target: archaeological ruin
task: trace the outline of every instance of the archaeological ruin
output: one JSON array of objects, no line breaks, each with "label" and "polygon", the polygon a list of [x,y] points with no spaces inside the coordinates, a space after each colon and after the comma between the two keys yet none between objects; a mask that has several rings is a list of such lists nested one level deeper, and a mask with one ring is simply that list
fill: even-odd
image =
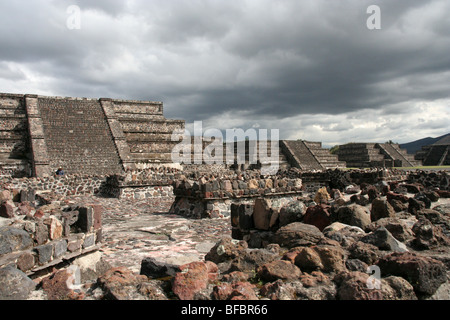
[{"label": "archaeological ruin", "polygon": [[345,162],[349,168],[386,167],[414,167],[419,166],[423,163],[419,160],[414,158],[414,156],[409,154],[397,144],[391,143],[350,143],[339,146],[338,155],[339,160]]},{"label": "archaeological ruin", "polygon": [[[422,151],[428,154],[419,159],[407,154],[395,143],[353,143],[339,146],[338,154],[334,155],[319,142],[296,140],[281,140],[275,143],[279,148],[277,173],[267,174],[263,169],[269,164],[263,160],[251,161],[252,141],[245,141],[241,156],[245,162],[207,164],[204,160],[173,163],[171,151],[183,136],[185,120],[165,119],[162,102],[39,96],[0,93],[0,300],[320,300],[387,300],[450,299],[450,176],[447,170],[410,169],[435,158],[445,166],[449,151],[436,145]],[[222,150],[238,150],[238,143],[220,142]],[[189,160],[198,156],[193,149],[189,149]],[[57,168],[63,168],[64,175],[55,175]],[[209,142],[201,140],[201,148],[205,149]],[[369,270],[380,270],[379,276]]]},{"label": "archaeological ruin", "polygon": [[434,143],[430,145],[424,146],[415,155],[415,159],[421,161],[424,165],[429,166],[443,166],[450,165],[450,135],[448,135]]}]

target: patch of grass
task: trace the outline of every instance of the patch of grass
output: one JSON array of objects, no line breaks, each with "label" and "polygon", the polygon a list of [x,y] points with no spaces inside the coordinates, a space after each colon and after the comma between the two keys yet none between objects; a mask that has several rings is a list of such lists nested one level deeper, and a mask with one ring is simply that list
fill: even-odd
[{"label": "patch of grass", "polygon": [[[391,168],[387,167],[386,169],[406,170],[449,170],[450,172],[450,166],[417,166],[415,167],[395,167]],[[340,170],[347,171],[353,170],[368,169],[374,169],[372,168],[360,168],[352,167],[349,167],[345,168],[339,168]]]},{"label": "patch of grass", "polygon": [[426,170],[433,169],[446,170],[450,170],[450,166],[417,166],[415,167],[394,167],[394,169],[412,170]]}]

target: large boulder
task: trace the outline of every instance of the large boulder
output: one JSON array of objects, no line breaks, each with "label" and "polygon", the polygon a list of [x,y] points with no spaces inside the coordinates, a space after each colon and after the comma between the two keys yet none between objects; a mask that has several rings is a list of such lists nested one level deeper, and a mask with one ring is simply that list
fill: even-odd
[{"label": "large boulder", "polygon": [[27,277],[25,273],[11,266],[8,266],[0,269],[0,300],[24,300],[28,298],[31,292],[35,289],[36,285],[31,279]]},{"label": "large boulder", "polygon": [[295,258],[295,263],[300,269],[308,272],[315,271],[322,271],[327,273],[332,272],[338,272],[346,270],[345,263],[345,252],[342,248],[338,246],[326,245],[318,245],[316,246],[301,248],[299,252]]},{"label": "large boulder", "polygon": [[0,230],[0,255],[22,250],[30,249],[33,245],[33,241],[28,232],[22,229],[18,229],[13,227],[7,227]]},{"label": "large boulder", "polygon": [[205,289],[206,289],[210,280],[210,273],[217,274],[217,267],[214,263],[210,262],[206,263],[198,261],[199,262],[194,262],[184,265],[180,266],[180,272],[175,275],[172,282],[172,290],[175,295],[181,300],[193,300],[196,294]]},{"label": "large boulder", "polygon": [[331,206],[323,204],[318,205],[314,206],[308,208],[304,217],[302,222],[308,224],[309,224],[316,226],[321,232],[326,227],[331,224],[330,211]]},{"label": "large boulder", "polygon": [[395,217],[395,210],[387,200],[385,200],[377,198],[372,201],[371,212],[371,221],[375,221],[380,219],[383,218],[391,217]]},{"label": "large boulder", "polygon": [[368,265],[372,265],[377,261],[379,256],[380,256],[380,252],[378,248],[372,244],[366,243],[361,241],[357,241],[349,247],[348,252],[349,250],[349,258],[353,259],[357,259],[367,264]]},{"label": "large boulder", "polygon": [[383,295],[381,289],[371,288],[368,284],[369,278],[369,274],[356,271],[350,272],[343,272],[337,275],[333,280],[338,284],[337,295],[337,299],[342,300],[383,300]]},{"label": "large boulder", "polygon": [[343,206],[338,209],[335,215],[335,220],[342,223],[358,227],[364,230],[369,226],[371,222],[370,213],[369,209],[365,207],[356,204],[352,204],[347,206]]},{"label": "large boulder", "polygon": [[384,300],[417,300],[417,297],[415,293],[412,285],[402,277],[394,276],[391,276],[381,279],[381,283],[380,288],[382,291]]},{"label": "large boulder", "polygon": [[381,250],[385,250],[397,252],[408,252],[406,245],[394,238],[390,232],[384,227],[379,227],[379,228],[360,239],[362,242],[371,244],[377,247]]},{"label": "large boulder", "polygon": [[292,280],[300,278],[301,273],[300,269],[295,265],[288,261],[284,260],[276,260],[263,265],[257,269],[257,274],[260,279],[270,282],[275,281],[279,279],[286,280]]},{"label": "large boulder", "polygon": [[377,264],[380,268],[383,277],[390,275],[398,276],[402,277],[412,285],[416,293],[422,295],[431,295],[447,280],[445,264],[440,261],[428,257],[420,256],[416,254],[407,252],[405,253],[394,252],[379,259]]},{"label": "large boulder", "polygon": [[[412,227],[411,223],[414,224],[413,220],[402,219],[396,218],[382,218],[371,224],[369,229],[374,230],[381,226],[385,227],[396,239],[403,242],[408,241],[414,238],[414,234],[412,231]],[[411,218],[416,219],[412,215]]]},{"label": "large boulder", "polygon": [[278,230],[273,236],[272,242],[279,244],[282,248],[283,247],[291,248],[299,246],[307,246],[316,244],[324,237],[321,231],[315,226],[307,224],[300,222],[294,222],[283,227]]},{"label": "large boulder", "polygon": [[445,211],[434,210],[437,208],[435,206],[435,209],[424,209],[418,212],[417,215],[418,218],[423,217],[430,221],[433,225],[441,227],[444,233],[448,236],[450,236],[450,210],[448,209]]},{"label": "large boulder", "polygon": [[429,220],[422,216],[419,216],[417,223],[413,225],[412,232],[414,233],[415,237],[411,244],[414,247],[419,250],[423,250],[434,249],[440,246],[446,246],[450,245],[450,240],[444,233],[441,227],[437,225],[433,225]]},{"label": "large boulder", "polygon": [[284,206],[280,209],[279,216],[279,226],[282,227],[289,224],[295,222],[301,222],[307,210],[306,206],[303,202],[299,201],[293,201]]},{"label": "large boulder", "polygon": [[352,226],[338,222],[334,222],[323,230],[323,234],[328,238],[339,242],[341,246],[346,247],[357,241],[361,238],[366,235],[365,231],[360,228],[356,226]]},{"label": "large boulder", "polygon": [[103,275],[97,279],[97,285],[104,291],[104,299],[111,300],[167,300],[167,298],[159,285],[155,282],[150,282],[145,275],[136,275],[129,269],[125,267],[116,267],[110,269]]}]

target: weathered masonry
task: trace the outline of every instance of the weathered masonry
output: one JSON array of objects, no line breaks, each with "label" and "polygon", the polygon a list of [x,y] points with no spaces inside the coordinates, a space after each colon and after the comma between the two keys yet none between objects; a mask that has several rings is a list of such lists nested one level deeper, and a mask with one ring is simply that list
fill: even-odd
[{"label": "weathered masonry", "polygon": [[[164,165],[172,163],[172,150],[182,139],[181,135],[184,131],[185,121],[164,118],[162,102],[123,100],[104,98],[99,99],[41,96],[37,95],[0,93],[0,176],[21,177],[45,177],[51,175],[61,166],[67,175],[75,174],[86,175],[111,175],[120,174],[128,170],[142,170],[160,164]],[[345,163],[339,160],[326,149],[321,148],[321,142],[292,141],[282,140],[278,142],[280,150],[278,162],[280,169],[294,167],[304,170],[321,170],[341,167],[345,167]],[[244,157],[248,158],[249,148],[246,142]],[[173,135],[180,132],[180,139],[172,139]],[[208,145],[203,141],[203,149]],[[224,154],[227,149],[224,142]],[[268,163],[259,163],[260,167]]]},{"label": "weathered masonry", "polygon": [[428,166],[441,166],[450,165],[450,135],[447,135],[438,141],[431,145],[425,146],[415,154],[415,159],[423,162],[423,165]]},{"label": "weathered masonry", "polygon": [[383,167],[412,167],[422,165],[421,161],[415,160],[413,155],[410,155],[397,144],[385,143],[350,143],[339,146],[338,155],[340,161],[345,161],[348,167],[360,168]]},{"label": "weathered masonry", "polygon": [[185,121],[166,119],[163,114],[163,104],[159,102],[127,100],[50,97],[44,96],[0,93],[0,175],[27,176],[43,177],[53,174],[59,167],[63,168],[66,174],[83,174],[94,175],[115,174],[138,167],[145,167],[149,164],[171,162],[170,153],[175,142],[170,141],[173,130],[184,130]]}]

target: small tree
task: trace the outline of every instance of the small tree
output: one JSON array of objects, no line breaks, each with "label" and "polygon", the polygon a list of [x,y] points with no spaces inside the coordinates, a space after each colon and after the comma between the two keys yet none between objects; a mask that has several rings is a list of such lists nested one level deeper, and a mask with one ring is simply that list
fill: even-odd
[{"label": "small tree", "polygon": [[333,146],[330,150],[330,153],[333,154],[337,154],[337,153],[339,149],[339,145],[337,145]]}]

